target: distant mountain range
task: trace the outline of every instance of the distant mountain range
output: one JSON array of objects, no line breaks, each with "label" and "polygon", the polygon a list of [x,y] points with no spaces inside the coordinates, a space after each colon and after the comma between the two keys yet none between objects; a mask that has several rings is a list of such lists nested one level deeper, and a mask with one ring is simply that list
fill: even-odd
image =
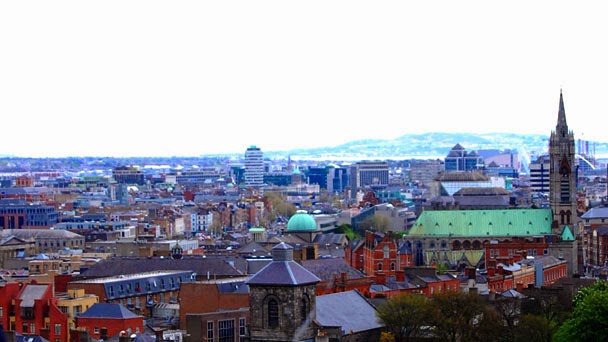
[{"label": "distant mountain range", "polygon": [[[276,158],[291,156],[292,159],[307,160],[373,160],[396,159],[410,159],[421,158],[426,159],[443,158],[458,143],[468,151],[487,150],[514,150],[524,157],[532,158],[547,153],[549,136],[540,134],[490,133],[484,134],[462,133],[438,133],[406,134],[394,139],[371,139],[357,140],[333,147],[303,148],[286,151],[264,151],[265,157]],[[589,141],[587,145],[591,155],[595,152],[597,158],[608,158],[608,142],[595,142]],[[579,140],[575,141],[577,153],[579,153]]]}]

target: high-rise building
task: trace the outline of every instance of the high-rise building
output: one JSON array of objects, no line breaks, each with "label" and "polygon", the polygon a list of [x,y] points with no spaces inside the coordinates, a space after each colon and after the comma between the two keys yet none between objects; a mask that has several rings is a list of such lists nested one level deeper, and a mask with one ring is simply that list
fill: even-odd
[{"label": "high-rise building", "polygon": [[529,170],[530,184],[532,191],[537,192],[544,193],[548,194],[550,190],[549,188],[550,178],[550,159],[548,155],[544,155],[539,157],[536,161],[529,163]]},{"label": "high-rise building", "polygon": [[467,150],[459,144],[456,144],[450,151],[444,159],[445,172],[464,171],[468,171],[477,170],[483,167],[484,162],[482,157],[474,151],[470,152],[465,151]]},{"label": "high-rise building", "polygon": [[364,188],[366,187],[388,185],[389,181],[389,174],[388,163],[384,161],[382,162],[359,162],[351,166],[350,180],[352,189]]},{"label": "high-rise building", "polygon": [[562,93],[560,92],[560,97],[558,115],[558,119],[555,131],[551,132],[549,147],[550,167],[550,205],[553,212],[553,218],[554,222],[553,227],[554,233],[561,234],[565,226],[574,227],[578,221],[577,208],[577,196],[576,191],[577,171],[575,155],[575,142],[573,132],[568,129]]},{"label": "high-rise building", "polygon": [[264,181],[264,168],[263,153],[259,147],[254,146],[250,146],[245,153],[245,162],[244,181],[246,185],[257,187],[263,185]]}]

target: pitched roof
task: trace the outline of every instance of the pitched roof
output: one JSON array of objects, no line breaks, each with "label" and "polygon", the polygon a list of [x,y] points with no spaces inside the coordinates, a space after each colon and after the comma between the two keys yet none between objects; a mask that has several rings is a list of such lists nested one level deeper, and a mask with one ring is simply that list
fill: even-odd
[{"label": "pitched roof", "polygon": [[572,232],[568,226],[564,226],[564,228],[561,235],[563,241],[573,241],[575,240],[574,236]]},{"label": "pitched roof", "polygon": [[319,283],[320,279],[301,265],[293,260],[293,247],[283,242],[272,248],[273,261],[267,265],[254,275],[247,283],[250,285],[274,285],[295,286]]},{"label": "pitched roof", "polygon": [[8,236],[9,235],[13,235],[21,239],[28,239],[32,238],[37,239],[53,239],[78,238],[82,238],[82,236],[67,230],[51,229],[10,229],[5,230],[0,230],[0,237]]},{"label": "pitched roof", "polygon": [[244,275],[231,265],[231,259],[224,257],[215,257],[209,256],[205,257],[197,255],[193,256],[185,255],[180,259],[154,257],[148,258],[143,257],[125,258],[113,258],[101,261],[92,266],[87,270],[82,273],[82,277],[105,277],[163,270],[183,270],[192,271],[200,275],[207,274],[219,276],[237,276]]},{"label": "pitched roof", "polygon": [[542,235],[551,233],[552,214],[551,209],[516,209],[494,210],[431,210],[423,211],[410,231],[409,236],[442,236],[463,237],[486,236],[529,236]]},{"label": "pitched roof", "polygon": [[278,285],[295,286],[319,283],[320,279],[298,263],[292,260],[293,261],[273,261],[267,265],[253,276],[247,283],[249,285]]},{"label": "pitched roof", "polygon": [[22,301],[20,305],[22,307],[33,307],[36,300],[42,299],[45,293],[49,288],[48,284],[41,285],[33,284],[27,284],[25,288],[22,291],[19,297]]},{"label": "pitched roof", "polygon": [[327,327],[340,327],[345,334],[354,333],[382,328],[383,326],[378,320],[376,313],[376,309],[357,291],[353,290],[333,294],[329,294],[316,297],[316,321],[319,325]]},{"label": "pitched roof", "polygon": [[83,313],[78,316],[80,318],[92,318],[121,319],[125,319],[136,318],[141,317],[128,310],[127,308],[120,304],[110,303],[96,303]]},{"label": "pitched roof", "polygon": [[356,269],[347,264],[343,258],[328,258],[324,259],[302,260],[301,263],[305,268],[319,278],[320,280],[325,282],[334,280],[335,276],[339,277],[344,271],[348,279],[358,279],[363,278],[366,276]]},{"label": "pitched roof", "polygon": [[608,207],[594,207],[589,210],[580,217],[583,219],[589,219],[608,218]]}]

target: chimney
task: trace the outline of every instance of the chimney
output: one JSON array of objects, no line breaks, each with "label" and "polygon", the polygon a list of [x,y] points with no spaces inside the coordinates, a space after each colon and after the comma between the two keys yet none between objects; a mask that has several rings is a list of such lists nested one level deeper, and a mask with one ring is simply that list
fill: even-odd
[{"label": "chimney", "polygon": [[341,279],[342,285],[345,285],[347,280],[347,276],[346,272],[341,272]]},{"label": "chimney", "polygon": [[488,268],[488,275],[492,277],[495,275],[495,268],[491,267],[493,268]]},{"label": "chimney", "polygon": [[504,270],[502,265],[499,265],[497,268],[498,273],[499,275],[503,275],[504,274]]},{"label": "chimney", "polygon": [[519,282],[521,283],[517,283],[516,286],[516,290],[521,293],[522,293],[522,292],[524,288],[523,283]]}]

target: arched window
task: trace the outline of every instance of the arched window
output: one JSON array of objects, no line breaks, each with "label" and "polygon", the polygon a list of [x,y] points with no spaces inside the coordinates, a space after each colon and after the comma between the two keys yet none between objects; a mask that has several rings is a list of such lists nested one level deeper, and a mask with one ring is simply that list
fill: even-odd
[{"label": "arched window", "polygon": [[382,271],[382,263],[378,263],[378,270],[381,271]]},{"label": "arched window", "polygon": [[395,269],[395,263],[391,263],[390,265],[391,271],[394,271]]},{"label": "arched window", "polygon": [[301,301],[301,308],[300,306],[301,314],[301,318],[302,322],[306,321],[309,311],[309,304],[308,297],[305,295],[304,295]]},{"label": "arched window", "polygon": [[267,313],[268,327],[270,328],[274,328],[278,327],[279,323],[279,309],[277,300],[273,299],[270,299],[267,304]]}]

